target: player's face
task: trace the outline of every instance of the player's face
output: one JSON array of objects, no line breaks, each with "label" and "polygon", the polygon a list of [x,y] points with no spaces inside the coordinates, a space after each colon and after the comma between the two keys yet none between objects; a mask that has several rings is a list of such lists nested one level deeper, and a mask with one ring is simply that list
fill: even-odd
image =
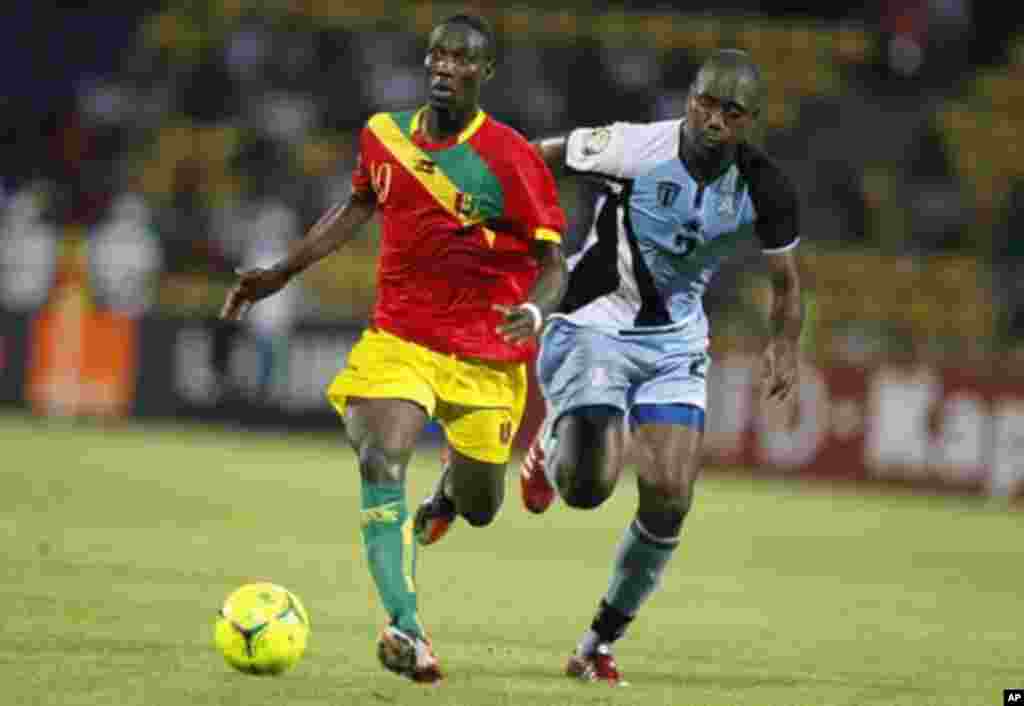
[{"label": "player's face", "polygon": [[442,110],[460,112],[478,105],[482,84],[491,77],[493,67],[485,36],[470,27],[458,24],[438,26],[431,35],[425,65],[429,75],[429,101],[432,107]]},{"label": "player's face", "polygon": [[705,151],[716,152],[745,140],[752,126],[757,108],[757,89],[754,80],[727,70],[717,71],[713,69],[702,71],[694,85],[687,104],[686,125],[687,136],[697,148]]}]

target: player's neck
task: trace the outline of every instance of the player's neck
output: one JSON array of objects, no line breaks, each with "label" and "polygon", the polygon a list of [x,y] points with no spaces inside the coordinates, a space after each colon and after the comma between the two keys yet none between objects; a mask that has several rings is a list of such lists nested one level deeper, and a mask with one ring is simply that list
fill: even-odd
[{"label": "player's neck", "polygon": [[736,145],[727,145],[718,151],[699,150],[688,140],[683,138],[680,150],[680,156],[688,170],[695,179],[703,183],[710,183],[723,174],[735,160],[736,152]]},{"label": "player's neck", "polygon": [[427,137],[434,142],[442,142],[458,135],[467,128],[479,111],[479,106],[471,105],[460,111],[452,110],[441,110],[429,105],[424,115],[423,129]]}]

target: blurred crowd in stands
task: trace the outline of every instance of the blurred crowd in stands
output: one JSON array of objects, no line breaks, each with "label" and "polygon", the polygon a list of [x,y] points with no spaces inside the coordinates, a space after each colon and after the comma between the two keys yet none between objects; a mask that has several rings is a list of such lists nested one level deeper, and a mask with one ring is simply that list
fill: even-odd
[{"label": "blurred crowd in stands", "polygon": [[[656,120],[680,116],[694,71],[707,51],[720,46],[743,46],[764,66],[770,98],[765,114],[764,147],[793,175],[803,199],[809,289],[822,341],[817,353],[855,358],[858,351],[933,344],[964,356],[978,346],[992,351],[1024,338],[1024,131],[1024,37],[969,0],[895,0],[809,17],[785,3],[717,2],[714,16],[692,2],[629,2],[629,13],[609,1],[553,11],[550,4],[523,5],[325,0],[270,2],[175,0],[137,5],[134,13],[24,5],[1,36],[11,77],[5,105],[5,137],[0,155],[0,307],[28,311],[44,305],[58,280],[66,241],[86,242],[91,301],[135,315],[153,311],[211,317],[236,268],[270,263],[332,203],[347,196],[359,127],[376,111],[416,107],[426,97],[422,57],[430,25],[456,9],[478,9],[497,26],[500,45],[499,73],[483,95],[486,109],[530,137],[617,120]],[[255,311],[252,326],[283,332],[303,318],[361,320],[371,305],[376,232],[371,228],[363,240],[315,269],[295,287]],[[756,261],[743,258],[724,270],[712,294],[711,307],[721,311],[723,336],[752,325],[741,272]],[[576,239],[588,208],[589,186],[566,183],[562,189]],[[46,75],[32,74],[38,59],[50,66]]]}]

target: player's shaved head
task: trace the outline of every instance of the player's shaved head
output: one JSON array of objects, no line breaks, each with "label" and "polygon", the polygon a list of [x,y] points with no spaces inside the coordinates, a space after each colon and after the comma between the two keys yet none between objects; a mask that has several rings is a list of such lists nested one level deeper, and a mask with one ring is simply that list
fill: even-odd
[{"label": "player's shaved head", "polygon": [[706,95],[716,98],[724,104],[734,103],[750,113],[756,116],[760,110],[762,98],[762,83],[760,69],[750,56],[744,51],[733,49],[723,49],[715,52],[704,62],[698,72],[692,88],[692,95]]},{"label": "player's shaved head", "polygon": [[460,28],[478,36],[479,39],[471,40],[473,44],[478,46],[488,59],[494,60],[496,53],[496,41],[494,32],[487,20],[482,17],[471,14],[456,14],[446,18],[435,27],[435,32],[442,28]]}]

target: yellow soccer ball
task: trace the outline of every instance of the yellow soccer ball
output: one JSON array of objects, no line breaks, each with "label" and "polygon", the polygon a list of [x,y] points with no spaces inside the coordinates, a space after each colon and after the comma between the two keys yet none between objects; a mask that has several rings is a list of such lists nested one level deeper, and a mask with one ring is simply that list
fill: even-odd
[{"label": "yellow soccer ball", "polygon": [[227,597],[216,619],[214,637],[215,645],[229,665],[242,672],[253,674],[280,674],[294,666],[302,656],[306,648],[310,629],[308,614],[296,595],[282,587],[271,583],[252,583],[240,587]]}]

